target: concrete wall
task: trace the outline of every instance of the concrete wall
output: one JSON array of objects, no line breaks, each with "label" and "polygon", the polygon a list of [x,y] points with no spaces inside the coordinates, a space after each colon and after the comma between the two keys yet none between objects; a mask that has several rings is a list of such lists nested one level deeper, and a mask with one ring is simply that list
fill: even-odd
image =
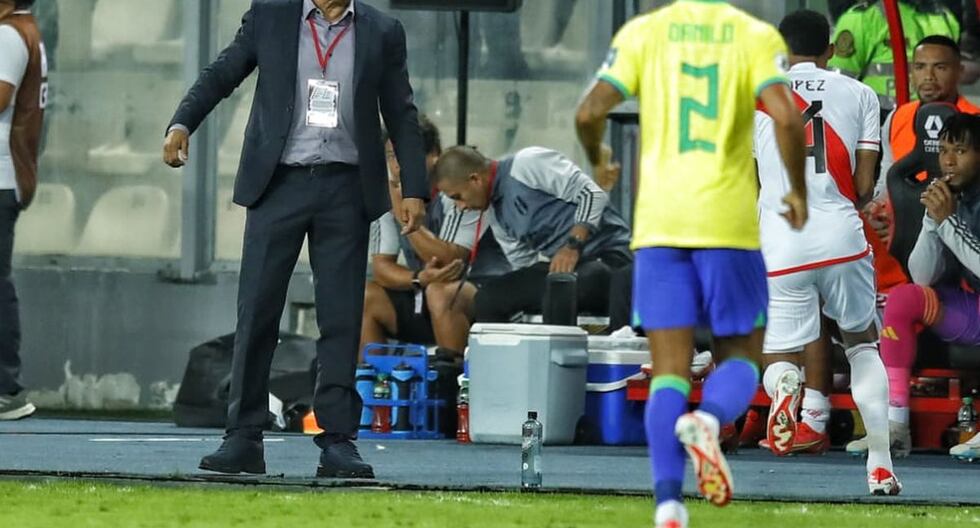
[{"label": "concrete wall", "polygon": [[[204,284],[179,284],[162,280],[151,265],[144,270],[120,269],[66,269],[61,267],[19,266],[15,265],[15,282],[21,303],[23,380],[40,406],[82,408],[165,407],[175,395],[191,348],[214,337],[235,331],[238,271],[230,270],[217,273]],[[298,272],[293,279],[282,328],[288,329],[292,302],[310,302],[311,283],[309,272]]]}]

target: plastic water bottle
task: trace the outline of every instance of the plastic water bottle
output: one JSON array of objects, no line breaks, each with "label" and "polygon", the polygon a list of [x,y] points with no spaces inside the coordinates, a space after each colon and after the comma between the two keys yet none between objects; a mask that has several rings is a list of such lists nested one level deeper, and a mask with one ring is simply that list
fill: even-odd
[{"label": "plastic water bottle", "polygon": [[962,405],[957,414],[957,423],[959,434],[959,443],[965,443],[974,436],[977,428],[977,414],[974,408],[972,397],[964,397],[962,400]]},{"label": "plastic water bottle", "polygon": [[[393,390],[391,396],[392,400],[408,401],[412,398],[410,392],[411,382],[414,377],[414,370],[405,363],[401,363],[392,370],[391,375],[393,382],[392,386]],[[393,429],[396,431],[412,431],[412,426],[410,419],[410,407],[402,405],[396,407],[393,411]]]},{"label": "plastic water bottle", "polygon": [[458,442],[463,443],[469,443],[471,440],[469,434],[469,380],[462,374],[458,376],[459,391],[457,398],[457,428],[456,437]]},{"label": "plastic water bottle", "polygon": [[[375,433],[391,433],[391,404],[386,405],[379,403],[373,406],[373,415],[371,431]],[[386,373],[379,373],[373,389],[373,400],[390,400],[391,396],[390,384]]]},{"label": "plastic water bottle", "polygon": [[522,469],[521,480],[523,489],[535,489],[540,488],[542,481],[542,465],[541,458],[543,426],[537,419],[537,411],[528,411],[528,419],[522,426]]},{"label": "plastic water bottle", "polygon": [[[356,371],[355,386],[356,390],[361,397],[363,401],[371,399],[373,395],[373,389],[376,372],[373,366],[366,363],[362,363],[357,366]],[[363,430],[369,430],[371,427],[373,412],[370,406],[364,405],[362,409],[362,413],[359,425],[359,428]]]}]

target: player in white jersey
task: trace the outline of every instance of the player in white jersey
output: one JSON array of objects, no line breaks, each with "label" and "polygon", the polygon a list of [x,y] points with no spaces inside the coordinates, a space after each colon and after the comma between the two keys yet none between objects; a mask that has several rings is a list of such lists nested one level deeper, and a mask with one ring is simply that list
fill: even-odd
[{"label": "player in white jersey", "polygon": [[876,292],[872,256],[856,206],[859,198],[870,195],[880,142],[879,105],[875,92],[861,83],[825,69],[834,48],[829,44],[829,25],[822,14],[803,9],[786,16],[778,28],[789,46],[791,67],[788,74],[797,103],[803,116],[808,139],[807,186],[810,222],[800,231],[789,229],[781,215],[785,209],[782,199],[790,188],[774,137],[772,122],[764,108],[757,109],[755,123],[755,150],[761,187],[759,205],[762,252],[767,265],[770,306],[764,347],[769,362],[762,381],[772,400],[767,430],[769,448],[779,456],[793,452],[799,435],[826,443],[825,421],[796,421],[803,375],[796,361],[805,347],[820,348],[821,312],[838,324],[852,371],[852,394],[868,430],[869,441],[868,484],[872,494],[896,494],[902,489],[893,472],[889,450],[887,408],[887,377],[877,349]]}]

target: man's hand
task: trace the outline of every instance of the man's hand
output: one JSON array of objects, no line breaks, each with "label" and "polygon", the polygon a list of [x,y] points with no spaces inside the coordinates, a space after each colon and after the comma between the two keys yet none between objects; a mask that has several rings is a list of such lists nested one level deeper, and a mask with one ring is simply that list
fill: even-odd
[{"label": "man's hand", "polygon": [[862,214],[882,242],[887,245],[890,241],[890,232],[891,222],[886,210],[885,204],[880,201],[871,201],[862,209]]},{"label": "man's hand", "polygon": [[956,211],[957,199],[944,179],[936,179],[927,187],[926,191],[922,193],[920,201],[926,208],[928,216],[934,220],[937,224],[941,224]]},{"label": "man's hand", "polygon": [[401,201],[401,207],[397,218],[403,227],[401,232],[404,236],[415,231],[423,225],[425,217],[425,205],[423,200],[416,198],[403,198]]},{"label": "man's hand", "polygon": [[574,272],[580,257],[579,251],[566,246],[560,249],[551,260],[549,273],[570,273]]},{"label": "man's hand", "polygon": [[169,131],[165,139],[163,151],[163,159],[166,164],[175,168],[183,166],[188,159],[189,143],[189,138],[186,132],[178,128],[175,128]]},{"label": "man's hand", "polygon": [[599,187],[608,193],[614,188],[620,177],[621,171],[621,164],[612,161],[612,150],[607,144],[602,144],[600,151],[600,160],[598,164],[593,167],[593,176]]},{"label": "man's hand", "polygon": [[783,199],[783,203],[787,205],[788,210],[781,214],[788,222],[793,229],[798,230],[802,229],[806,223],[808,218],[807,201],[806,197],[794,191],[790,191]]},{"label": "man's hand", "polygon": [[436,258],[432,258],[425,266],[423,270],[419,273],[418,278],[423,288],[434,283],[449,283],[458,280],[462,272],[463,268],[462,260],[456,259],[444,266],[441,266]]}]

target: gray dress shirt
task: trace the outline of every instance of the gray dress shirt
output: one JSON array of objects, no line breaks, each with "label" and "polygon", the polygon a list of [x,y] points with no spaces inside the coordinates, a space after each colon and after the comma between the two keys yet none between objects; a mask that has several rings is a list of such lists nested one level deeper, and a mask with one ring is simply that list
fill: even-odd
[{"label": "gray dress shirt", "polygon": [[[335,23],[331,24],[311,0],[304,0],[303,18],[296,22],[301,25],[299,34],[297,74],[293,122],[283,153],[281,161],[284,165],[304,166],[338,162],[354,165],[358,164],[358,152],[355,141],[353,74],[355,41],[354,12],[354,1],[352,0],[343,16]],[[310,79],[334,81],[339,84],[339,118],[337,129],[306,126],[306,114],[308,106],[308,83]],[[346,27],[351,27],[338,42],[324,72],[321,68],[313,33],[310,28],[309,19],[314,22],[322,53],[326,53],[330,46]]]},{"label": "gray dress shirt", "polygon": [[[293,123],[281,159],[282,164],[294,166],[306,166],[339,162],[358,165],[358,153],[355,140],[353,101],[354,39],[354,1],[352,0],[342,17],[335,24],[330,24],[311,0],[304,0],[304,15],[298,23],[300,24],[297,73]],[[339,127],[332,129],[306,126],[306,112],[308,105],[308,79],[322,79],[339,82]],[[329,47],[346,26],[351,26],[337,45],[327,65],[326,71],[321,70],[308,19],[312,19],[317,29],[321,51],[325,54]],[[188,134],[188,127],[177,122],[168,131],[178,129]]]}]

